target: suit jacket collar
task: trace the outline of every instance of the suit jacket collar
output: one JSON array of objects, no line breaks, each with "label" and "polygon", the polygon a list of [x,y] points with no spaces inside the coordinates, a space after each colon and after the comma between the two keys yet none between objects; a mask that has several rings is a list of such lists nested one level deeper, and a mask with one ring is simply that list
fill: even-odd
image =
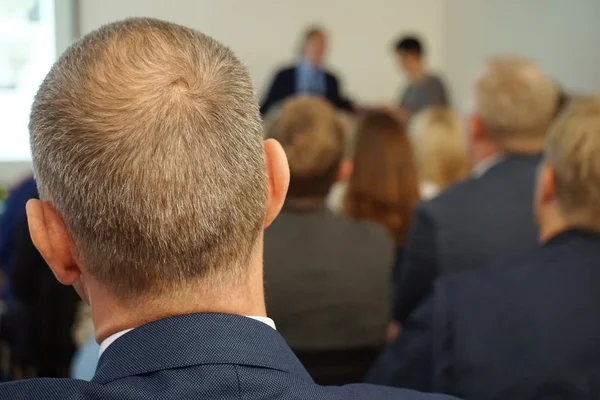
[{"label": "suit jacket collar", "polygon": [[474,167],[471,177],[474,178],[480,178],[502,169],[503,168],[509,166],[520,166],[523,164],[539,163],[541,161],[542,157],[540,153],[529,154],[507,153],[503,153],[489,158]]},{"label": "suit jacket collar", "polygon": [[115,341],[101,356],[93,382],[104,384],[121,378],[155,372],[161,370],[211,364],[233,364],[275,369],[295,374],[310,379],[309,375],[278,332],[263,323],[246,317],[223,314],[193,314],[173,317],[153,322],[137,328]]},{"label": "suit jacket collar", "polygon": [[572,227],[555,235],[545,242],[544,247],[551,247],[559,245],[566,243],[585,240],[590,241],[595,244],[600,241],[600,233],[591,230],[586,228],[580,227]]}]

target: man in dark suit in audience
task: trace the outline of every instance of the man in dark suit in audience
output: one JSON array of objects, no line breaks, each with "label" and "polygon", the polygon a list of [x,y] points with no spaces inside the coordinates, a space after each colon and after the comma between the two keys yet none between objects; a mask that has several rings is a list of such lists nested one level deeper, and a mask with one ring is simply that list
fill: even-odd
[{"label": "man in dark suit in audience", "polygon": [[525,60],[505,58],[490,61],[475,84],[475,110],[471,122],[471,147],[476,165],[471,177],[431,200],[420,204],[415,211],[395,291],[395,319],[401,323],[430,292],[434,281],[437,277],[480,266],[499,257],[509,256],[534,248],[537,243],[537,233],[531,208],[535,176],[546,131],[553,116],[558,99],[557,89],[538,67]]},{"label": "man in dark suit in audience", "polygon": [[339,80],[335,75],[324,68],[323,63],[326,47],[326,34],[321,28],[312,28],[305,35],[302,50],[302,58],[297,64],[280,70],[275,76],[262,102],[260,109],[262,116],[266,115],[271,108],[287,98],[299,94],[309,94],[316,95],[326,98],[337,108],[347,111],[353,111],[353,103],[342,95]]},{"label": "man in dark suit in audience", "polygon": [[277,141],[262,142],[261,118],[248,71],[229,49],[199,32],[163,21],[136,18],[107,25],[84,37],[61,56],[40,87],[33,104],[30,125],[33,161],[41,199],[28,202],[27,211],[32,240],[61,284],[73,285],[90,307],[97,340],[101,344],[99,364],[92,382],[65,379],[25,381],[0,385],[0,399],[330,399],[416,399],[424,396],[414,392],[366,385],[326,388],[315,384],[266,316],[263,288],[262,249],[264,229],[276,218],[285,198],[289,177],[285,154]]},{"label": "man in dark suit in audience", "polygon": [[326,206],[326,197],[335,181],[348,176],[351,169],[350,163],[343,160],[345,145],[345,133],[335,109],[323,99],[313,96],[302,96],[287,100],[267,136],[281,142],[289,161],[291,178],[288,195],[283,209],[277,220],[266,230],[264,257],[267,313],[277,321],[278,330],[317,382],[323,384],[339,384],[360,382],[385,345],[386,328],[390,320],[391,282],[394,248],[393,242],[384,228],[372,223],[353,220],[342,215],[334,215]]},{"label": "man in dark suit in audience", "polygon": [[408,320],[400,337],[378,363],[372,373],[372,381],[390,385],[401,385],[419,389],[441,391],[470,399],[597,399],[600,392],[600,319],[600,172],[600,98],[575,101],[551,128],[546,144],[544,158],[537,175],[535,206],[541,246],[529,252],[483,268],[440,279],[433,294]]}]

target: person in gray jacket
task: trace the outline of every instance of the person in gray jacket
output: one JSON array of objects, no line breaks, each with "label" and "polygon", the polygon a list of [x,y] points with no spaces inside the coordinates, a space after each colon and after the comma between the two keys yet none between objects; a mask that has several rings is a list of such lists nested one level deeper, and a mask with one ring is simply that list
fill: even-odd
[{"label": "person in gray jacket", "polygon": [[280,115],[268,133],[268,137],[276,139],[281,143],[289,160],[291,176],[289,192],[282,212],[276,221],[266,230],[264,255],[267,314],[277,321],[277,328],[317,382],[321,384],[342,384],[360,381],[385,343],[386,326],[390,320],[391,284],[394,249],[393,241],[384,228],[374,223],[356,221],[345,216],[334,214],[326,208],[326,196],[338,177],[348,176],[350,168],[348,162],[343,161],[345,134],[333,106],[320,97],[295,97],[285,102]]}]

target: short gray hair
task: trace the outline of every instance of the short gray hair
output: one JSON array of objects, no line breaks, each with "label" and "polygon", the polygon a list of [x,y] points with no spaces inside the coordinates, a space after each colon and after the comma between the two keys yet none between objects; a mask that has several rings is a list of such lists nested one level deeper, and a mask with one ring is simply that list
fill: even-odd
[{"label": "short gray hair", "polygon": [[152,19],[136,18],[106,25],[84,37],[65,52],[53,67],[38,91],[31,113],[30,132],[35,174],[42,199],[51,202],[66,224],[85,268],[120,298],[133,298],[188,286],[201,280],[219,282],[229,279],[245,280],[247,263],[255,247],[264,219],[266,204],[266,185],[260,114],[248,71],[228,48],[200,32],[170,23]]},{"label": "short gray hair", "polygon": [[554,115],[558,103],[559,93],[558,89],[537,65],[530,61],[514,57],[504,57],[490,60],[475,85],[475,102],[476,114],[480,117],[491,137],[499,141],[526,138],[543,138]]},{"label": "short gray hair", "polygon": [[566,214],[573,213],[595,216],[593,217],[600,218],[600,97],[591,97],[572,101],[549,131],[546,143],[545,152],[546,162],[552,167],[555,172],[558,199],[561,207]]}]

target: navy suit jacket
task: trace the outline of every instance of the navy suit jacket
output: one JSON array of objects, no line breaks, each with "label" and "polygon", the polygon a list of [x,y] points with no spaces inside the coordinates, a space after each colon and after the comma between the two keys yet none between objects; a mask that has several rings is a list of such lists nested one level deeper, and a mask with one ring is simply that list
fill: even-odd
[{"label": "navy suit jacket", "polygon": [[[297,69],[295,65],[281,70],[276,74],[266,95],[261,104],[260,109],[261,115],[266,115],[271,107],[288,98],[296,95],[296,77]],[[331,72],[325,71],[326,98],[337,108],[348,111],[352,111],[353,106],[351,101],[343,97],[340,92],[339,81]]]},{"label": "navy suit jacket", "polygon": [[366,379],[371,383],[408,387],[415,389],[448,393],[467,399],[599,399],[600,394],[600,236],[577,229],[561,233],[539,248],[510,260],[440,279],[433,295],[409,318],[396,342],[382,355]]},{"label": "navy suit jacket", "polygon": [[506,155],[503,160],[490,168],[482,176],[469,178],[442,193],[433,199],[422,203],[416,208],[396,280],[394,314],[396,320],[404,322],[409,315],[430,292],[436,277],[455,273],[485,265],[499,258],[509,257],[536,248],[538,243],[532,207],[537,166],[539,162],[539,155]]},{"label": "navy suit jacket", "polygon": [[0,385],[0,399],[13,400],[51,399],[62,400],[131,400],[209,399],[232,400],[249,399],[330,400],[357,399],[373,400],[394,399],[398,400],[443,399],[447,397],[420,394],[412,391],[361,384],[342,387],[321,387],[316,385],[277,331],[262,323],[246,317],[221,314],[194,314],[164,319],[139,327],[116,340],[101,356],[95,377],[91,382],[67,379],[36,379]]}]

